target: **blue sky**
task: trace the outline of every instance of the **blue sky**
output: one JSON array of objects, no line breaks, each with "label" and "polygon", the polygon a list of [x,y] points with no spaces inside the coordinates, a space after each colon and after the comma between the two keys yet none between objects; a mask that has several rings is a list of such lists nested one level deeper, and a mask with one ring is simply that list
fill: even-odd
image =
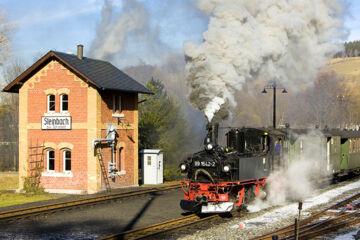
[{"label": "blue sky", "polygon": [[[0,5],[7,13],[10,24],[14,27],[12,49],[14,57],[22,60],[28,65],[51,49],[66,52],[75,52],[77,44],[82,43],[85,47],[85,54],[94,39],[95,39],[97,26],[101,20],[101,11],[103,4],[103,0],[31,0],[1,0]],[[158,32],[160,40],[169,48],[181,51],[185,41],[193,41],[197,42],[201,41],[201,33],[207,29],[207,18],[195,9],[192,4],[192,0],[139,0],[143,2],[151,17],[149,21],[152,27]],[[346,19],[345,24],[350,33],[347,40],[360,40],[360,1],[356,0],[349,0],[350,6],[349,10],[350,14]],[[115,7],[115,12],[121,15],[122,0],[112,0]]]},{"label": "blue sky", "polygon": [[[85,55],[89,49],[91,42],[95,39],[97,26],[101,20],[101,11],[103,4],[103,0],[36,0],[0,0],[0,6],[7,12],[8,20],[14,29],[12,48],[14,57],[24,59],[27,64],[31,64],[35,58],[39,58],[43,54],[50,50],[55,50],[65,52],[72,52],[76,51],[76,44],[83,44],[85,47]],[[158,31],[159,37],[164,44],[181,51],[184,41],[191,40],[197,42],[201,40],[201,33],[206,30],[207,23],[207,19],[193,7],[190,0],[177,0],[167,1],[159,0],[147,1],[143,0],[150,15],[151,26]],[[115,12],[120,15],[121,13],[122,1],[111,1],[115,7]]]}]

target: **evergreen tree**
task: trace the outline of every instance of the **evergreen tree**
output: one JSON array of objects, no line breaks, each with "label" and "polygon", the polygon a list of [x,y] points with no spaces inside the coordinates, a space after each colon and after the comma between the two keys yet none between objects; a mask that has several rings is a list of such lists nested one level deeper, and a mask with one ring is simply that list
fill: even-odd
[{"label": "evergreen tree", "polygon": [[186,154],[187,144],[189,137],[189,133],[186,122],[181,111],[180,104],[173,98],[167,94],[164,84],[159,80],[151,79],[146,86],[155,94],[145,96],[139,101],[146,100],[139,105],[139,149],[162,149],[164,152],[165,169],[171,166],[177,166]]},{"label": "evergreen tree", "polygon": [[343,52],[339,52],[334,55],[335,58],[340,57],[358,57],[360,52],[360,41],[354,41],[350,42],[345,42],[344,45],[344,50]]}]

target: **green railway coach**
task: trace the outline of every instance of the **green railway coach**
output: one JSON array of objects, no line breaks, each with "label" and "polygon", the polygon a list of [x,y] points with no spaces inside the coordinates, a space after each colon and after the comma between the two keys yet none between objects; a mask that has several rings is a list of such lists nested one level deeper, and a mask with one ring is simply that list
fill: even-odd
[{"label": "green railway coach", "polygon": [[352,172],[360,173],[360,131],[332,130],[323,130],[315,129],[311,130],[307,129],[282,129],[280,130],[276,130],[277,132],[281,131],[284,136],[281,140],[282,144],[281,162],[281,166],[286,167],[296,161],[312,161],[315,167],[321,170],[322,174],[327,175],[332,174],[336,176],[346,175]]}]

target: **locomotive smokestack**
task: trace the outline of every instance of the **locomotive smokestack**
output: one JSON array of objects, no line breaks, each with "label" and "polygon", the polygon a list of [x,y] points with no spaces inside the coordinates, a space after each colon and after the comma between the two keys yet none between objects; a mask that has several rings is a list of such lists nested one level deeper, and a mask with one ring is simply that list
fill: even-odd
[{"label": "locomotive smokestack", "polygon": [[217,145],[218,141],[218,133],[219,123],[208,123],[206,129],[207,127],[208,135],[209,137],[210,135],[212,139],[215,144]]}]

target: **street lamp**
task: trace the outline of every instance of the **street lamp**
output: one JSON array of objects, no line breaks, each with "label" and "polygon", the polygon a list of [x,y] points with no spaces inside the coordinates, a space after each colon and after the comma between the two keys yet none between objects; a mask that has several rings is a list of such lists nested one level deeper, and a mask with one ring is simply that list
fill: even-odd
[{"label": "street lamp", "polygon": [[275,130],[276,126],[276,89],[282,89],[282,93],[287,93],[287,90],[284,88],[278,87],[276,83],[276,81],[274,81],[274,82],[268,85],[266,85],[261,93],[267,93],[266,89],[272,89],[273,91],[273,127]]},{"label": "street lamp", "polygon": [[340,111],[340,117],[339,128],[341,129],[344,124],[343,125],[344,121],[344,113],[345,103],[346,97],[343,95],[337,95],[337,99],[339,103],[338,102]]}]

